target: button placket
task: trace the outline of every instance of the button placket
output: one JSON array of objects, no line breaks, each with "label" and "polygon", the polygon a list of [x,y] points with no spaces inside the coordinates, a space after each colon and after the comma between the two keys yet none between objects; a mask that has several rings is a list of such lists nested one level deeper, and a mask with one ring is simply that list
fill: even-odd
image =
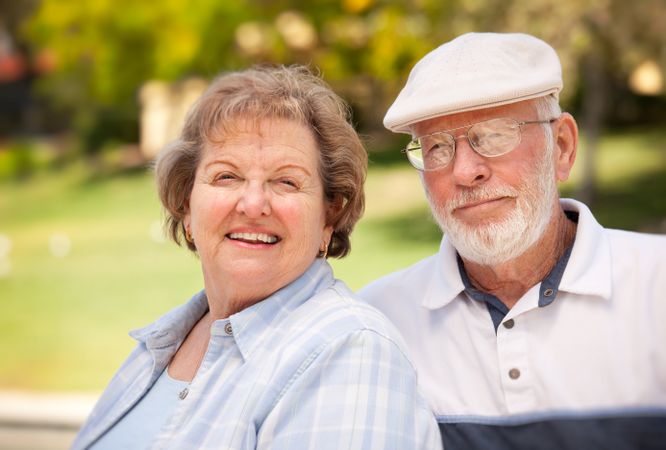
[{"label": "button placket", "polygon": [[524,327],[517,326],[518,321],[522,322],[525,318],[516,316],[504,321],[502,325],[497,331],[497,349],[500,381],[503,390],[507,410],[511,413],[517,413],[526,412],[535,406],[535,400],[530,378],[527,338]]},{"label": "button placket", "polygon": [[[192,408],[195,408],[201,393],[200,386],[205,386],[214,364],[221,364],[226,366],[229,359],[234,350],[235,344],[233,340],[226,337],[226,330],[211,330],[211,337],[202,361],[193,380],[191,381],[190,385],[181,390],[178,395],[181,402],[179,402],[181,406],[177,408],[169,422],[171,424],[177,424],[181,424],[189,414],[192,414]],[[175,425],[173,429],[178,427]]]}]

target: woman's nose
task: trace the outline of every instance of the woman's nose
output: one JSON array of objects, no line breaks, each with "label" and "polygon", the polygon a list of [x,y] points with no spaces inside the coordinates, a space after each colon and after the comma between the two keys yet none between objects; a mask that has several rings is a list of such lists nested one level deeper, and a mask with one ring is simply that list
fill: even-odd
[{"label": "woman's nose", "polygon": [[271,212],[269,195],[264,184],[257,182],[247,182],[244,186],[239,197],[236,208],[237,212],[244,214],[249,217],[255,218],[264,215],[269,215]]}]

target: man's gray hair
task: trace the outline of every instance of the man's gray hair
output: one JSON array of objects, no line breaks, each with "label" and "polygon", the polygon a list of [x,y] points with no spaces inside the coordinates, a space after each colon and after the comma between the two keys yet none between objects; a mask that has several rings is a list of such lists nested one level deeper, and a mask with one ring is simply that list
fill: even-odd
[{"label": "man's gray hair", "polygon": [[[538,120],[548,120],[559,117],[562,113],[558,100],[554,95],[547,95],[536,99],[534,103],[537,114]],[[554,146],[552,129],[550,123],[545,123],[541,125],[544,132],[545,142],[547,143],[546,148],[548,153],[552,153]]]}]

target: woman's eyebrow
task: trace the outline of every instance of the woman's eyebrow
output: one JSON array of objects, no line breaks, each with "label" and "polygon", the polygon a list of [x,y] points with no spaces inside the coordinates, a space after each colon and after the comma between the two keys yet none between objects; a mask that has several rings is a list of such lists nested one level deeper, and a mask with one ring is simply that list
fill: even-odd
[{"label": "woman's eyebrow", "polygon": [[228,165],[234,168],[238,168],[238,167],[233,161],[233,160],[222,158],[217,158],[204,164],[203,168],[206,169],[216,165]]},{"label": "woman's eyebrow", "polygon": [[305,167],[297,164],[283,164],[285,165],[278,166],[275,170],[275,172],[294,170],[300,171],[305,173],[306,175],[310,176],[312,175],[309,170]]}]

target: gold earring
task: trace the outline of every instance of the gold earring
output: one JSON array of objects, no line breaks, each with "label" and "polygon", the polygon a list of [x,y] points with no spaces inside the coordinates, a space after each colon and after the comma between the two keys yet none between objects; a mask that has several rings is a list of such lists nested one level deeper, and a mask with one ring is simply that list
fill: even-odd
[{"label": "gold earring", "polygon": [[328,243],[325,243],[324,245],[324,249],[319,249],[318,257],[326,259],[328,252]]},{"label": "gold earring", "polygon": [[188,243],[192,244],[194,243],[191,232],[188,227],[185,230],[185,238]]}]

